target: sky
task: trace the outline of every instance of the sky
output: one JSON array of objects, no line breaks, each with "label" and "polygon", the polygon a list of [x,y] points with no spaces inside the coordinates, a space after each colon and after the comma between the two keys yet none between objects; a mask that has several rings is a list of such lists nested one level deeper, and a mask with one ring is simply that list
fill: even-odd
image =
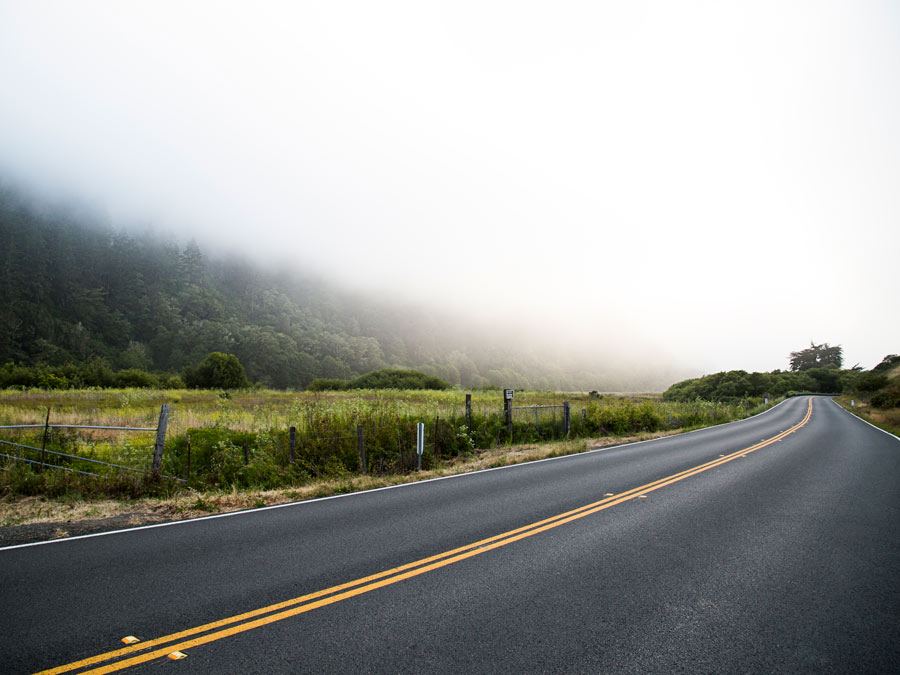
[{"label": "sky", "polygon": [[815,343],[843,344],[846,364],[870,368],[900,347],[900,4],[885,1],[624,2],[434,1],[188,2],[0,0],[0,173],[46,190],[66,191],[101,207],[115,224],[156,229],[325,276],[351,288],[477,317],[526,337],[530,331],[601,351],[613,362],[647,355],[694,372],[787,369],[789,352]]}]

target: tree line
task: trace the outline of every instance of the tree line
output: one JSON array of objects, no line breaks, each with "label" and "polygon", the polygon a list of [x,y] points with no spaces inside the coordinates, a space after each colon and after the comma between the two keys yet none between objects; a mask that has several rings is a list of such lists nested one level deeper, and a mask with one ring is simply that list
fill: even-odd
[{"label": "tree line", "polygon": [[664,392],[663,399],[669,401],[689,401],[698,399],[719,402],[726,402],[755,397],[781,397],[793,392],[838,393],[843,391],[847,371],[830,368],[817,368],[804,371],[795,371],[749,372],[742,370],[727,371],[690,379],[675,383]]},{"label": "tree line", "polygon": [[[812,344],[809,349],[790,353],[791,371],[754,372],[736,370],[716,373],[675,383],[663,393],[664,400],[682,402],[697,400],[720,402],[732,402],[744,399],[768,397],[774,398],[802,392],[830,394],[855,393],[879,407],[887,408],[900,406],[900,386],[889,375],[900,363],[900,356],[887,355],[881,363],[868,372],[860,368],[842,369],[841,347],[830,347]],[[822,363],[821,352],[827,350],[826,366],[820,367],[814,364]],[[819,352],[818,357],[811,352]]]}]

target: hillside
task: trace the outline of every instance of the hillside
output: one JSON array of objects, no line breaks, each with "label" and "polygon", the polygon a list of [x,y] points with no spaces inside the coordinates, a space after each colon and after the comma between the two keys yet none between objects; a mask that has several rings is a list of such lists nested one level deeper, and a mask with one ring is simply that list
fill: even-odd
[{"label": "hillside", "polygon": [[215,350],[237,355],[251,380],[273,388],[303,388],[316,378],[350,378],[384,367],[411,367],[465,387],[504,386],[566,390],[660,390],[675,380],[648,368],[643,373],[617,371],[573,358],[550,358],[539,350],[516,349],[484,337],[486,332],[459,320],[344,291],[320,279],[305,276],[302,269],[270,269],[234,255],[208,255],[197,241],[178,242],[149,230],[139,233],[114,228],[89,210],[77,205],[48,205],[0,183],[0,363],[55,365],[100,362],[112,369],[136,368],[150,371],[178,373]]}]

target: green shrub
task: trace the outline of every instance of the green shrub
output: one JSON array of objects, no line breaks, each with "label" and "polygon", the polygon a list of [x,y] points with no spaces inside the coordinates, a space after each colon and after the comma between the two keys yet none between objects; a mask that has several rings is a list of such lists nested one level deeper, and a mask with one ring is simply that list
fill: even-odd
[{"label": "green shrub", "polygon": [[162,388],[175,389],[184,388],[184,383],[179,376],[172,374],[157,375],[140,369],[132,368],[113,372],[99,359],[87,363],[50,366],[43,363],[31,365],[18,365],[7,362],[0,370],[0,388],[6,389],[13,388],[66,389],[94,387],[107,388]]},{"label": "green shrub", "polygon": [[218,352],[212,352],[206,356],[202,362],[195,367],[185,368],[183,378],[186,385],[191,388],[216,389],[241,389],[248,388],[250,384],[243,367],[235,355]]},{"label": "green shrub", "polygon": [[159,376],[159,386],[163,389],[185,389],[185,384],[181,377],[175,374],[168,373],[170,374],[164,374]]},{"label": "green shrub", "polygon": [[900,407],[900,388],[895,387],[877,393],[871,397],[870,402],[872,405],[878,408],[885,409]]},{"label": "green shrub", "polygon": [[622,435],[640,432],[651,432],[656,431],[666,426],[667,419],[649,402],[643,402],[637,405],[629,401],[625,401],[607,405],[592,404],[587,408],[586,417],[586,425],[589,431],[615,435]]},{"label": "green shrub", "polygon": [[308,387],[308,391],[338,391],[351,389],[396,390],[444,390],[452,388],[449,383],[437,377],[419,371],[403,369],[381,369],[365,374],[349,381],[335,378],[319,378],[312,381]]},{"label": "green shrub", "polygon": [[311,382],[307,388],[310,391],[337,391],[346,390],[349,384],[347,380],[343,380],[336,378],[317,378]]},{"label": "green shrub", "polygon": [[381,369],[366,374],[349,381],[347,389],[386,389],[409,390],[444,390],[452,388],[449,383],[437,377],[425,374],[419,371],[402,369]]},{"label": "green shrub", "polygon": [[115,386],[119,388],[155,388],[159,387],[159,379],[154,375],[142,370],[136,369],[127,369],[116,372],[114,378]]},{"label": "green shrub", "polygon": [[860,392],[866,393],[875,392],[888,385],[888,376],[871,372],[860,375],[855,382],[855,389]]}]

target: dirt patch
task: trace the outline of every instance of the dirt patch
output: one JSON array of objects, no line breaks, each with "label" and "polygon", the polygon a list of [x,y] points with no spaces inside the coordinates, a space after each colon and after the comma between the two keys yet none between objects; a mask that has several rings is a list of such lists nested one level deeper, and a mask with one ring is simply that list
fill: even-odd
[{"label": "dirt patch", "polygon": [[166,522],[171,519],[148,513],[133,513],[105,518],[67,522],[41,522],[12,526],[0,527],[0,547],[12,546],[17,545],[123,529],[148,524]]}]

